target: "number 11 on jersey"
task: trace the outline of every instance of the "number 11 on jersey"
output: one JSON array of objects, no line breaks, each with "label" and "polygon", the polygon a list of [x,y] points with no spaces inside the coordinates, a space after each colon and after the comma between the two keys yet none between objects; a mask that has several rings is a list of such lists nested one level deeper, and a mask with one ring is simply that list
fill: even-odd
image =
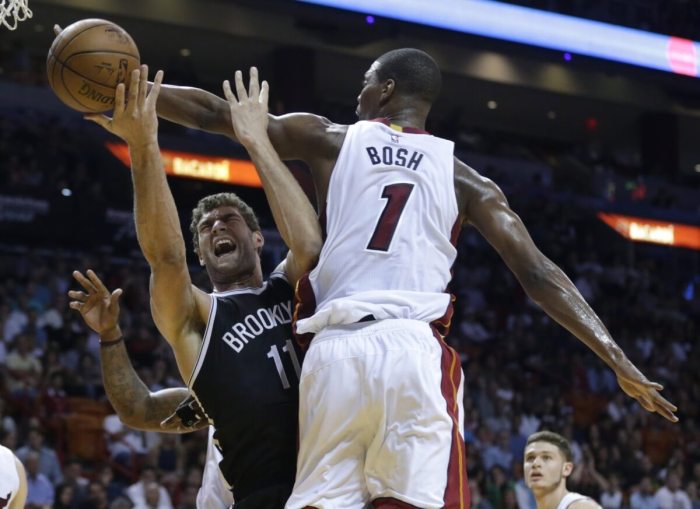
[{"label": "number 11 on jersey", "polygon": [[[277,345],[272,345],[267,355],[268,358],[273,359],[284,389],[290,388],[290,384]],[[282,346],[282,351],[286,353],[290,356],[294,369],[296,373],[297,379],[300,377],[300,364],[291,340],[287,339],[283,348]]]}]

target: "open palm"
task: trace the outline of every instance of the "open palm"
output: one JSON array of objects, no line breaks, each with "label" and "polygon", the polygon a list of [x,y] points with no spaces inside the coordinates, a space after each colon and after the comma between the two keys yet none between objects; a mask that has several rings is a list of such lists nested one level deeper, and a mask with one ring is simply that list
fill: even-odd
[{"label": "open palm", "polygon": [[118,329],[119,314],[120,310],[118,301],[122,293],[121,289],[110,292],[92,270],[87,270],[87,277],[79,271],[74,271],[73,276],[85,291],[69,291],[68,295],[72,299],[69,305],[71,309],[79,311],[86,324],[101,336],[114,330]]}]

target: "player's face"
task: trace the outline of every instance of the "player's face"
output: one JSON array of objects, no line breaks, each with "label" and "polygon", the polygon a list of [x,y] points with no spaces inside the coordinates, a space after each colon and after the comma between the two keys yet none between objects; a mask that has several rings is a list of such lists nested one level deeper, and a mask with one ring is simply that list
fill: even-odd
[{"label": "player's face", "polygon": [[526,485],[533,491],[536,496],[544,494],[555,490],[561,485],[565,483],[566,479],[573,469],[573,464],[566,461],[559,448],[553,444],[546,442],[533,442],[526,447],[524,459],[524,473]]},{"label": "player's face", "polygon": [[213,280],[218,281],[232,283],[238,278],[252,272],[257,265],[259,259],[257,250],[262,246],[262,237],[260,232],[254,232],[250,229],[237,208],[230,206],[222,206],[204,214],[198,224],[199,254],[200,261],[206,268]]},{"label": "player's face", "polygon": [[360,120],[367,120],[379,117],[379,101],[381,94],[381,87],[377,75],[377,70],[380,64],[376,60],[365,74],[363,79],[362,88],[357,98],[358,104],[356,114]]}]

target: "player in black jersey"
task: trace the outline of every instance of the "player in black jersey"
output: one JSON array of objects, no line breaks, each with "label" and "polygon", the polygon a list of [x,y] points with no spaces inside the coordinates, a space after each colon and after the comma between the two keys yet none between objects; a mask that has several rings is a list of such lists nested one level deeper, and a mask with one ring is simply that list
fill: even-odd
[{"label": "player in black jersey", "polygon": [[[321,245],[320,228],[314,210],[298,184],[281,162],[266,135],[268,84],[259,85],[256,68],[251,69],[249,92],[245,89],[240,71],[235,74],[235,95],[226,81],[223,87],[232,112],[233,129],[257,166],[278,230],[290,249],[285,261],[263,282],[259,253],[264,241],[252,209],[236,196],[226,192],[201,199],[193,214],[192,228],[197,256],[208,273],[215,291],[210,295],[193,286],[188,272],[184,242],[173,197],[167,185],[157,141],[157,118],[154,110],[163,74],[159,71],[149,94],[145,65],[132,73],[127,106],[123,84],[117,87],[114,116],[90,115],[91,119],[128,143],[132,162],[136,226],[139,244],[151,268],[151,309],[156,325],[174,350],[179,372],[217,430],[215,436],[223,454],[222,473],[233,488],[236,509],[281,509],[292,489],[295,474],[299,357],[291,341],[292,295],[297,279],[316,261]],[[121,332],[115,329],[101,332],[101,340],[107,344],[120,341]],[[89,300],[85,292],[71,293],[78,311]]]}]

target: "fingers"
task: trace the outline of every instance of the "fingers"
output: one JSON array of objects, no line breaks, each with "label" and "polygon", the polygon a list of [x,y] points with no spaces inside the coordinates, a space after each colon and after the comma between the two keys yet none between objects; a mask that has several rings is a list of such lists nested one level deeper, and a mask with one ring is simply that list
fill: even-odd
[{"label": "fingers", "polygon": [[[137,106],[138,97],[139,93],[140,69],[134,69],[131,74],[130,80],[128,102],[126,108],[126,113],[133,113]],[[116,97],[115,99],[115,105],[116,103]],[[116,105],[115,110],[116,112]]]},{"label": "fingers", "polygon": [[89,114],[82,117],[85,119],[93,122],[108,130],[110,130],[112,119],[105,115],[99,114]]},{"label": "fingers", "polygon": [[249,92],[248,97],[254,99],[259,97],[260,91],[260,87],[257,68],[253,66],[250,69]]},{"label": "fingers", "polygon": [[239,101],[242,102],[248,98],[246,90],[243,84],[242,72],[238,69],[235,73],[235,83],[236,93]]},{"label": "fingers", "polygon": [[108,290],[101,280],[92,269],[88,269],[86,273],[88,278],[97,290],[99,293],[108,294],[109,292]]},{"label": "fingers", "polygon": [[148,66],[144,64],[140,66],[140,72],[138,92],[138,105],[142,110],[145,105],[148,88],[147,78],[148,76]]},{"label": "fingers", "polygon": [[62,29],[59,24],[54,24],[53,27],[54,34],[57,36],[61,34]]},{"label": "fingers", "polygon": [[[148,107],[154,107],[157,101],[160,92],[164,74],[163,70],[159,70],[156,74],[149,94],[148,93],[147,101]],[[146,82],[146,87],[148,86]]]},{"label": "fingers", "polygon": [[227,100],[230,104],[237,104],[238,101],[235,95],[231,89],[230,83],[228,79],[223,82],[223,87],[224,95]]},{"label": "fingers", "polygon": [[121,116],[125,109],[125,84],[121,83],[117,85],[115,93],[115,103],[114,110],[113,114],[116,119]]},{"label": "fingers", "polygon": [[259,104],[264,104],[267,109],[268,104],[269,88],[268,82],[267,81],[263,81],[259,99]]},{"label": "fingers", "polygon": [[87,278],[80,272],[76,270],[73,272],[73,276],[80,285],[89,293],[98,293],[97,289],[91,281]]},{"label": "fingers", "polygon": [[71,299],[82,302],[88,299],[88,295],[84,292],[80,291],[69,290],[68,295]]},{"label": "fingers", "polygon": [[119,303],[119,299],[123,293],[122,289],[115,289],[110,296],[110,307],[118,307]]}]

